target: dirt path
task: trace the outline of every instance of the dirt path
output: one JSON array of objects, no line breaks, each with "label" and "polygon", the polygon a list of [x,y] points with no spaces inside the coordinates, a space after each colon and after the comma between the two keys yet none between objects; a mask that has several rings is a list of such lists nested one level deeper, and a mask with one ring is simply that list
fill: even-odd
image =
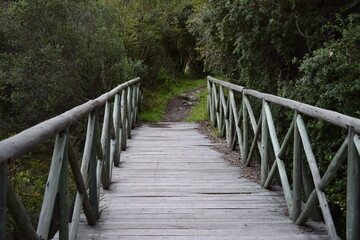
[{"label": "dirt path", "polygon": [[183,121],[189,116],[191,108],[197,104],[198,98],[195,94],[200,92],[205,88],[203,87],[198,89],[187,91],[186,91],[176,96],[168,101],[167,109],[166,110],[165,115],[161,120],[161,121],[166,122],[179,122]]},{"label": "dirt path", "polygon": [[[242,163],[238,148],[234,151],[229,148],[226,143],[226,140],[217,136],[213,128],[208,121],[200,121],[198,130],[203,134],[209,138],[214,145],[213,148],[217,151],[223,154],[224,158],[228,161],[235,165],[239,166],[243,175],[251,180],[260,183],[260,169],[259,164],[254,161],[249,167],[245,167]],[[203,87],[198,89],[187,91],[180,94],[169,100],[168,103],[165,115],[161,120],[163,122],[180,122],[185,120],[189,116],[191,108],[196,105],[198,100],[195,94],[200,92],[205,88]]]}]

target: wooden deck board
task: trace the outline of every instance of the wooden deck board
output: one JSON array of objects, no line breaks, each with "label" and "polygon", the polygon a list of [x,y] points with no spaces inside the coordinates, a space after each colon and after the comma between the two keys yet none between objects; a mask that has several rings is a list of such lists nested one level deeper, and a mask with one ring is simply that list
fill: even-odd
[{"label": "wooden deck board", "polygon": [[293,224],[289,217],[285,215],[285,202],[282,193],[278,191],[269,191],[242,176],[238,168],[225,161],[221,154],[210,148],[213,144],[204,136],[197,132],[195,123],[163,123],[144,125],[134,131],[127,150],[121,153],[121,166],[113,170],[113,182],[109,191],[104,191],[101,204],[102,215],[97,225],[93,227],[87,225],[83,215],[77,239],[110,240],[120,239],[135,240],[211,240],[276,239],[280,240],[291,239],[329,239],[322,224],[317,224],[312,232],[308,232]]}]

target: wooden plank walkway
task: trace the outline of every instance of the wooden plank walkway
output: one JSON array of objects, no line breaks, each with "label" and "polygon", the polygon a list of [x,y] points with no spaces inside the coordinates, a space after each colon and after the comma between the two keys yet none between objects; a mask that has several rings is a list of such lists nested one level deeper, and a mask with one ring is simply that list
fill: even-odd
[{"label": "wooden plank walkway", "polygon": [[109,191],[104,191],[102,198],[102,215],[97,225],[93,227],[88,226],[83,215],[77,239],[109,240],[111,239],[142,240],[217,240],[266,239],[282,240],[289,239],[329,239],[322,225],[311,232],[304,231],[284,215],[285,203],[282,193],[278,191],[269,191],[242,176],[238,168],[223,160],[222,155],[211,148],[211,142],[196,130],[197,123],[158,123],[156,124],[146,124],[132,132],[132,138],[128,143],[128,149],[121,154],[121,166],[113,170],[113,183]]}]

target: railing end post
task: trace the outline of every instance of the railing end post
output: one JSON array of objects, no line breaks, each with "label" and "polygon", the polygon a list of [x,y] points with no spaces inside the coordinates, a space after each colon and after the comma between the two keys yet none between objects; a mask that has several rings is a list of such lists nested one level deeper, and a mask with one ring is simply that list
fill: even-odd
[{"label": "railing end post", "polygon": [[359,154],[356,149],[354,141],[355,133],[354,127],[350,126],[348,128],[349,139],[348,148],[348,155],[347,178],[347,187],[346,222],[346,239],[351,240],[360,239],[360,230],[359,226],[360,218],[360,190],[359,186],[360,178],[360,159]]}]

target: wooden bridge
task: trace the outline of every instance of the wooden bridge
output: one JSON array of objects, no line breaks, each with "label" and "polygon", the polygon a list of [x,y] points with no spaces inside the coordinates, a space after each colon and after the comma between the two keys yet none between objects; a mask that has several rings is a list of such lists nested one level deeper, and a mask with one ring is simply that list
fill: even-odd
[{"label": "wooden bridge", "polygon": [[[340,166],[347,160],[347,222],[346,229],[347,239],[359,239],[360,205],[359,177],[360,131],[360,120],[338,113],[271,95],[262,93],[208,77],[208,108],[211,122],[226,139],[229,146],[233,148],[238,144],[244,165],[248,165],[255,159],[253,154],[258,154],[261,164],[261,186],[243,177],[237,167],[223,160],[222,155],[211,148],[212,143],[197,131],[197,123],[167,123],[145,124],[133,130],[140,107],[142,96],[139,79],[132,80],[93,100],[0,142],[0,239],[6,239],[6,211],[12,215],[24,239],[51,239],[50,227],[55,217],[58,222],[57,239],[160,239],[184,240],[189,239],[229,240],[242,239],[339,239],[324,191],[331,182]],[[37,228],[33,227],[21,202],[7,179],[7,164],[54,137],[55,141],[54,151]],[[344,142],[323,175],[320,174],[307,132],[303,114],[348,130]],[[275,105],[294,111],[294,118],[283,141],[279,142],[270,106]],[[70,136],[72,125],[88,116],[88,125],[82,153],[73,147]],[[77,193],[73,206],[69,205],[68,186],[68,164],[74,177]],[[309,220],[311,214],[319,207],[324,223]],[[284,161],[290,147],[293,153],[292,162]],[[285,166],[291,164],[293,170],[289,172]],[[282,188],[272,187],[277,182]],[[56,209],[60,214],[52,214]]]}]

